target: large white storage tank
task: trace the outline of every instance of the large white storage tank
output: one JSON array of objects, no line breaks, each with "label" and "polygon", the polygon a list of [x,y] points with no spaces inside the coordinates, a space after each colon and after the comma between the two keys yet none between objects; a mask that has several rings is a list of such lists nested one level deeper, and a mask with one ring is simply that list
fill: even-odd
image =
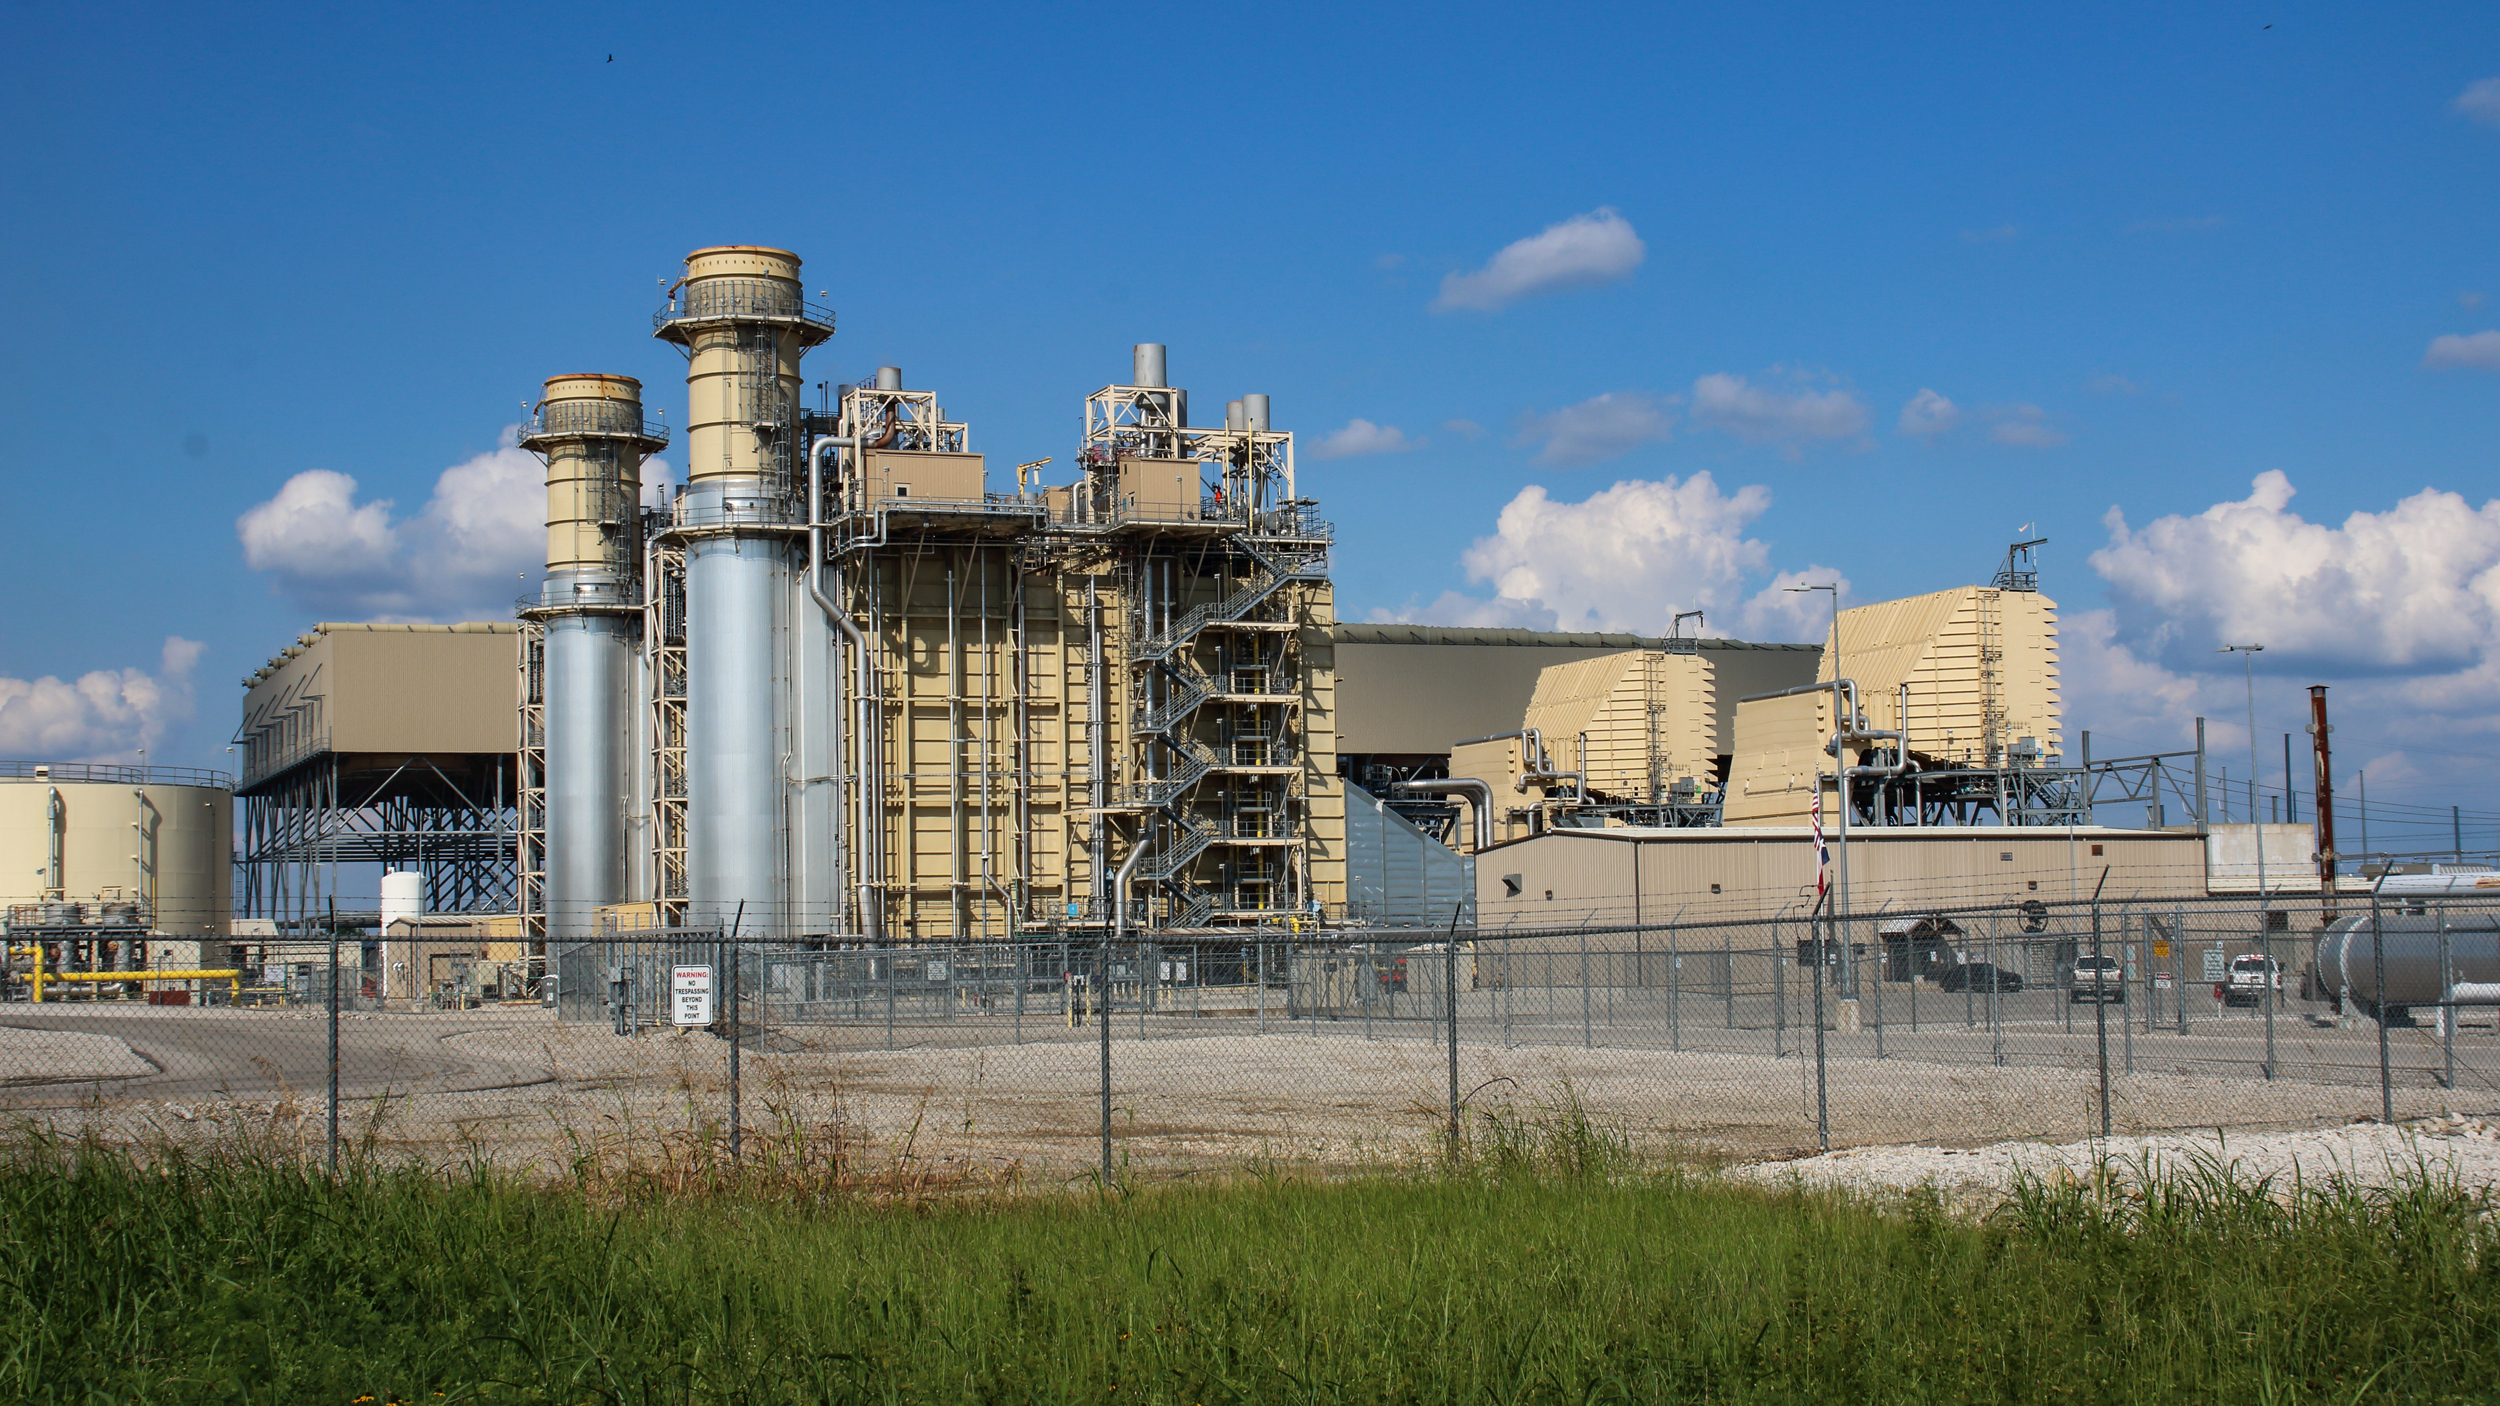
[{"label": "large white storage tank", "polygon": [[11,914],[13,921],[98,921],[99,913],[41,912],[41,905],[132,905],[151,934],[171,937],[223,935],[230,929],[233,887],[232,778],[194,769],[0,760],[0,899],[12,910],[38,906],[37,914]]}]

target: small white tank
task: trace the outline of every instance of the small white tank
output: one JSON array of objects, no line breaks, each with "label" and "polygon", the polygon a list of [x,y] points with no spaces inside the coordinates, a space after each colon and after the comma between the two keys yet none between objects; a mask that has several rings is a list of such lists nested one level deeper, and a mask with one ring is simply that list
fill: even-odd
[{"label": "small white tank", "polygon": [[394,921],[416,922],[424,915],[423,875],[415,870],[385,873],[381,879],[379,913],[383,933],[388,934]]}]

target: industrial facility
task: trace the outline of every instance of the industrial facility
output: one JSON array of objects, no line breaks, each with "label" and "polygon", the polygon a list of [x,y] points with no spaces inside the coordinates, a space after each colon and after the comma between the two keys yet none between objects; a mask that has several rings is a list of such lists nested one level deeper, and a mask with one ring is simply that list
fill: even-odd
[{"label": "industrial facility", "polygon": [[637,511],[640,460],[664,442],[626,376],[552,377],[521,442],[548,463],[548,576],[524,609],[521,883],[525,914],[559,943],[625,927],[696,927],[808,942],[959,942],[1102,926],[1127,891],[1136,921],[1176,933],[1277,924],[1344,904],[1344,795],[1336,773],[1328,525],[1297,487],[1292,434],[1272,428],[1266,395],[1229,400],[1219,424],[1195,424],[1160,345],[1136,346],[1127,376],[1086,396],[1074,464],[1052,484],[1031,463],[994,482],[967,426],[893,367],[804,404],[801,358],[835,333],[832,312],[805,301],[796,254],[736,245],[691,253],[652,327],[687,357],[686,487],[662,509]]},{"label": "industrial facility", "polygon": [[[2279,891],[2294,870],[2334,883],[2329,827],[2211,825],[2201,725],[2192,750],[2102,759],[2062,729],[2054,603],[2040,592],[2036,540],[2013,543],[1986,581],[1835,612],[1820,644],[1715,638],[1695,611],[1660,637],[1338,623],[1329,573],[1333,535],[1263,394],[1243,393],[1199,425],[1159,343],[1131,347],[1124,376],[1083,395],[1074,453],[991,469],[968,424],[893,367],[807,395],[802,359],[836,334],[832,312],[806,298],[795,253],[731,245],[688,254],[649,328],[686,358],[686,412],[674,437],[629,375],[552,375],[519,440],[545,464],[545,577],[504,622],[316,624],[245,681],[238,778],[19,763],[0,779],[0,842],[22,871],[10,901],[12,942],[41,928],[57,963],[139,963],[152,939],[217,937],[185,958],[239,964],[358,934],[365,992],[382,1001],[526,990],[556,947],[629,932],[717,932],[809,946],[927,946],[1095,935],[1120,925],[1205,944],[1429,927],[1558,924],[1595,909],[1766,916],[1795,907],[1819,821],[1869,903],[2071,897],[2087,868],[2135,895]],[[643,461],[673,443],[687,466],[683,490],[644,500]]]}]

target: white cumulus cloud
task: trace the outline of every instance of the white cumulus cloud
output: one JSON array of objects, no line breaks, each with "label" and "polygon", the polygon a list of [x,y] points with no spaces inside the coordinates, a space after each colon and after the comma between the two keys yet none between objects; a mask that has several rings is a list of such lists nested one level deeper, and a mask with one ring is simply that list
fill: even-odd
[{"label": "white cumulus cloud", "polygon": [[[293,475],[273,497],[238,517],[237,534],[248,565],[269,577],[277,591],[315,615],[417,620],[508,617],[515,599],[544,568],[544,465],[517,445],[517,427],[507,427],[497,448],[441,471],[425,506],[410,518],[396,518],[391,498],[358,501],[359,482],[350,475],[321,468]],[[642,501],[654,505],[670,474],[664,460],[644,464]]]},{"label": "white cumulus cloud", "polygon": [[1898,429],[1904,435],[1931,440],[1951,430],[1961,421],[1961,410],[1950,400],[1932,389],[1922,388],[1903,405],[1898,420]]},{"label": "white cumulus cloud", "polygon": [[[2500,499],[2476,507],[2457,494],[2426,489],[2381,510],[2352,512],[2339,524],[2311,523],[2291,510],[2294,488],[2281,472],[2259,475],[2246,498],[2132,528],[2114,507],[2104,520],[2110,537],[2090,563],[2107,582],[2111,608],[2071,614],[2060,623],[2060,666],[2070,728],[2093,728],[2098,754],[2188,745],[2196,715],[2207,717],[2211,764],[2232,769],[2238,818],[2245,818],[2248,689],[2240,656],[2215,653],[2223,641],[2265,645],[2252,661],[2262,771],[2268,787],[2281,786],[2280,737],[2306,724],[2309,684],[2329,684],[2339,782],[2349,799],[2353,772],[2369,771],[2373,802],[2466,799],[2500,783],[2500,721],[2490,702],[2500,690]],[[2372,842],[2379,848],[2446,844],[2444,815],[2437,835],[2402,832],[2384,815]],[[2309,785],[2304,756],[2294,783]]]},{"label": "white cumulus cloud", "polygon": [[1866,431],[1868,410],[1855,393],[1844,389],[1782,391],[1752,385],[1741,375],[1714,373],[1697,378],[1692,391],[1691,410],[1693,422],[1730,433],[1747,442],[1779,444],[1794,453],[1804,442],[1854,439]]},{"label": "white cumulus cloud", "polygon": [[70,682],[50,675],[28,680],[0,676],[0,755],[33,760],[136,762],[140,749],[155,749],[195,712],[194,671],[206,648],[203,644],[171,635],[164,640],[156,673],[137,668],[92,671]]},{"label": "white cumulus cloud", "polygon": [[2487,330],[2467,335],[2440,335],[2430,343],[2422,362],[2424,367],[2434,369],[2500,369],[2500,330]]},{"label": "white cumulus cloud", "polygon": [[[1743,604],[1735,618],[1742,638],[1759,641],[1828,643],[1835,593],[1841,610],[1857,605],[1850,580],[1834,568],[1811,565],[1797,570],[1781,572]],[[1838,587],[1834,593],[1805,588],[1826,585]]]},{"label": "white cumulus cloud", "polygon": [[2384,512],[2352,512],[2340,526],[2311,523],[2289,509],[2295,490],[2284,473],[2258,475],[2246,500],[2217,504],[2193,516],[2170,515],[2133,529],[2115,508],[2106,518],[2109,542],[2090,559],[2109,585],[2124,637],[2180,668],[2195,667],[2222,641],[2264,643],[2271,662],[2354,673],[2447,672],[2474,667],[2500,645],[2500,499],[2475,507],[2455,493],[2425,489]]},{"label": "white cumulus cloud", "polygon": [[2452,110],[2483,125],[2500,128],[2500,77],[2477,79],[2452,101]]},{"label": "white cumulus cloud", "polygon": [[1447,275],[1431,310],[1497,310],[1526,297],[1613,282],[1628,275],[1643,262],[1647,250],[1630,223],[1611,208],[1602,208],[1561,222],[1503,248],[1481,269]]},{"label": "white cumulus cloud", "polygon": [[1425,440],[1408,438],[1397,426],[1384,426],[1356,417],[1343,427],[1320,438],[1314,448],[1314,458],[1331,459],[1385,453],[1405,452],[1423,447]]},{"label": "white cumulus cloud", "polygon": [[1635,392],[1609,392],[1561,409],[1522,416],[1518,443],[1541,445],[1535,461],[1551,467],[1574,467],[1616,457],[1643,443],[1668,438],[1674,416],[1663,399]]},{"label": "white cumulus cloud", "polygon": [[1524,488],[1501,510],[1493,534],[1474,541],[1461,558],[1469,580],[1493,586],[1491,598],[1450,592],[1411,616],[1425,623],[1496,625],[1558,630],[1663,632],[1681,609],[1732,610],[1740,603],[1743,580],[1764,570],[1769,548],[1745,535],[1746,526],[1770,507],[1770,493],[1759,485],[1724,494],[1707,472],[1684,479],[1622,481],[1579,502],[1556,501],[1541,485]]}]

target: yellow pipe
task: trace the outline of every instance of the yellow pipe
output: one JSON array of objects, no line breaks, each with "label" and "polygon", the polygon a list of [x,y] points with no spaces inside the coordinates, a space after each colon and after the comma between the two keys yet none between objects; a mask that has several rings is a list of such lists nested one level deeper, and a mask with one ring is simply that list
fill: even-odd
[{"label": "yellow pipe", "polygon": [[112,983],[175,980],[228,980],[233,997],[239,1001],[241,971],[237,969],[159,970],[116,972],[59,972],[46,977],[41,970],[41,956],[38,952],[34,983],[34,1001],[40,1002],[43,981]]}]

